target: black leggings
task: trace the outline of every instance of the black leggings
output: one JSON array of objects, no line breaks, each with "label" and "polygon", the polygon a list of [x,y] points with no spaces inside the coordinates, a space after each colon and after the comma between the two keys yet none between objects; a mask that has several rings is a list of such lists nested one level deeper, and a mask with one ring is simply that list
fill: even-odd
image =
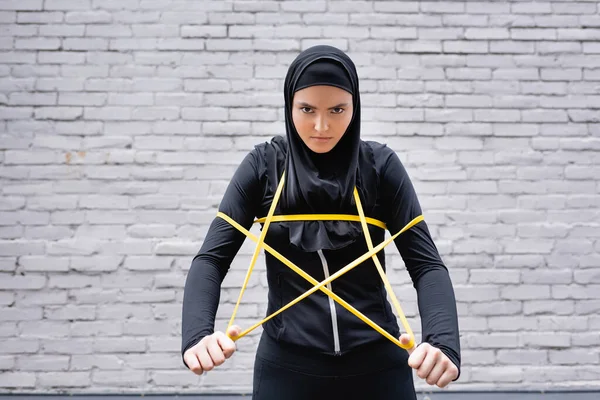
[{"label": "black leggings", "polygon": [[406,351],[387,341],[363,346],[357,350],[341,356],[330,356],[306,353],[308,351],[277,343],[263,332],[255,360],[253,386],[253,400],[315,400],[324,399],[333,400],[337,399],[352,400],[416,400],[412,371],[407,362],[408,356]]}]

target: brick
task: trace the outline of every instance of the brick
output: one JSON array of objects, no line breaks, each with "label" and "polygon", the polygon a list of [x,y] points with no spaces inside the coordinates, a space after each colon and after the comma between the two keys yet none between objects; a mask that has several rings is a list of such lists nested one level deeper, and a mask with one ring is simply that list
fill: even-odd
[{"label": "brick", "polygon": [[76,371],[97,369],[100,370],[121,370],[124,364],[122,360],[115,355],[71,355],[72,365],[71,369]]},{"label": "brick", "polygon": [[574,312],[575,308],[574,302],[571,300],[527,300],[523,302],[523,315],[570,315]]},{"label": "brick", "polygon": [[491,69],[485,68],[446,68],[446,74],[447,78],[451,79],[462,80],[487,80],[491,79],[492,75]]},{"label": "brick", "polygon": [[557,35],[558,40],[570,40],[593,41],[597,41],[600,37],[600,29],[558,29],[557,31],[558,37]]},{"label": "brick", "polygon": [[488,44],[487,42],[461,41],[458,40],[454,41],[449,40],[443,42],[443,49],[444,53],[469,53],[467,54],[476,53],[487,53],[489,48]]},{"label": "brick", "polygon": [[[31,339],[13,338],[9,338],[0,341],[0,350],[3,355],[10,354],[32,354],[38,352],[40,341]],[[1,376],[5,376],[4,372]]]},{"label": "brick", "polygon": [[[4,274],[0,274],[1,279],[0,282],[0,289],[16,289],[23,290],[36,289],[40,289],[44,287],[46,283],[46,277],[38,275],[28,274],[30,275],[12,275],[2,273]],[[3,252],[3,256],[8,256],[7,252]]]},{"label": "brick", "polygon": [[511,12],[519,14],[519,13],[528,14],[543,14],[552,12],[551,4],[547,2],[523,2],[521,3],[515,3],[511,4]]},{"label": "brick", "polygon": [[551,42],[537,41],[536,46],[537,52],[541,54],[550,54],[573,53],[581,53],[582,49],[582,44],[578,42],[574,41],[568,42]]},{"label": "brick", "polygon": [[20,357],[17,358],[17,368],[21,371],[66,371],[69,367],[69,356],[32,355],[34,356]]},{"label": "brick", "polygon": [[520,301],[511,301],[501,300],[503,301],[498,301],[475,303],[470,305],[470,311],[471,315],[476,316],[483,316],[506,315],[514,315],[518,314],[522,312],[522,306]]},{"label": "brick", "polygon": [[146,351],[146,341],[142,338],[137,338],[119,337],[117,338],[99,338],[95,340],[93,346],[94,352],[103,353],[123,352],[134,353],[141,353]]},{"label": "brick", "polygon": [[525,41],[511,41],[507,40],[503,41],[495,41],[490,41],[490,53],[515,54],[535,53],[535,42]]},{"label": "brick", "polygon": [[44,25],[40,26],[39,31],[40,36],[47,36],[70,37],[76,37],[84,35],[85,27],[84,25],[66,25],[55,24],[51,25]]},{"label": "brick", "polygon": [[519,338],[516,334],[510,333],[503,333],[499,334],[489,334],[483,335],[479,334],[475,335],[465,335],[465,338],[468,344],[470,349],[494,349],[509,348],[516,347],[518,342]]},{"label": "brick", "polygon": [[511,39],[516,40],[554,40],[558,39],[561,40],[565,40],[564,36],[559,38],[555,29],[547,28],[512,28],[511,31]]},{"label": "brick", "polygon": [[14,49],[33,50],[56,50],[60,48],[61,44],[61,40],[56,38],[43,38],[40,37],[36,38],[15,38],[14,43]]},{"label": "brick", "polygon": [[43,0],[24,0],[17,3],[11,2],[3,2],[0,6],[0,10],[14,10],[21,11],[38,10],[42,10],[43,6]]},{"label": "brick", "polygon": [[62,48],[65,50],[85,50],[89,51],[94,50],[107,50],[109,46],[108,45],[108,40],[100,38],[67,38],[63,40]]},{"label": "brick", "polygon": [[588,330],[588,317],[584,316],[538,316],[538,321],[539,329],[542,331],[560,331],[564,332],[577,331],[584,331]]},{"label": "brick", "polygon": [[0,376],[0,388],[34,388],[36,384],[36,377],[34,373],[20,372],[3,372]]},{"label": "brick", "polygon": [[523,333],[521,337],[521,341],[523,345],[528,346],[535,348],[565,348],[570,346],[570,335],[565,333]]},{"label": "brick", "polygon": [[469,14],[508,14],[510,11],[510,3],[473,2],[466,2],[466,12]]},{"label": "brick", "polygon": [[17,22],[17,12],[13,11],[0,11],[0,22],[3,23],[13,23]]},{"label": "brick", "polygon": [[49,10],[73,10],[82,9],[86,10],[91,8],[91,0],[46,0],[44,5],[44,9]]},{"label": "brick", "polygon": [[598,289],[598,285],[589,285],[585,286],[572,284],[570,285],[554,285],[552,288],[552,294],[553,298],[558,299],[594,299],[598,298],[598,294],[593,291]]},{"label": "brick", "polygon": [[561,350],[549,350],[549,359],[552,365],[568,365],[591,364],[598,364],[599,356],[598,352],[592,352],[588,350],[580,349],[565,349]]},{"label": "brick", "polygon": [[69,9],[65,14],[65,22],[71,24],[93,24],[98,23],[103,24],[112,22],[112,16],[109,12],[100,10],[88,11],[72,11]]},{"label": "brick", "polygon": [[74,372],[71,371],[67,372],[47,372],[38,374],[38,384],[42,387],[86,387],[90,385],[90,375],[86,372]]},{"label": "brick", "polygon": [[521,365],[548,365],[548,350],[525,350],[521,349],[517,350],[506,350],[502,349],[497,352],[496,360],[499,364],[514,365],[514,364]]}]

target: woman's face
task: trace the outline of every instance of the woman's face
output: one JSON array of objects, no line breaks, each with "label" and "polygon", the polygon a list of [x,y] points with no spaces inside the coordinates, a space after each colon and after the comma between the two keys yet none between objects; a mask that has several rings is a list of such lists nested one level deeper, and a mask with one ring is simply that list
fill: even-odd
[{"label": "woman's face", "polygon": [[308,148],[316,153],[327,153],[335,147],[346,131],[352,119],[353,111],[352,94],[335,86],[318,85],[305,88],[295,92],[292,107],[292,116],[294,125],[299,135]]}]

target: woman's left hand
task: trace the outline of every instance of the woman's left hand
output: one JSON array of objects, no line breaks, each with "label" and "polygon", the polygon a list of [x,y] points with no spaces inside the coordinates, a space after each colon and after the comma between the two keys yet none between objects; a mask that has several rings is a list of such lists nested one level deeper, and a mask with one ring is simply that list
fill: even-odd
[{"label": "woman's left hand", "polygon": [[[450,359],[439,349],[427,343],[421,343],[418,347],[414,347],[408,350],[409,354],[408,364],[417,371],[417,376],[422,379],[425,379],[428,384],[437,386],[443,388],[458,377],[458,369]],[[408,344],[410,341],[410,336],[407,334],[402,334],[400,338],[401,344]]]}]

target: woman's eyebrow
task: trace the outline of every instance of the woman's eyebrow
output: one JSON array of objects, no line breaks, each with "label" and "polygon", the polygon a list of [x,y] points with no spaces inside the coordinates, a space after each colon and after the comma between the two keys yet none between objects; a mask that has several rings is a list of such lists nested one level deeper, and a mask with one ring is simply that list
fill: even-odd
[{"label": "woman's eyebrow", "polygon": [[[307,107],[315,109],[317,109],[317,107],[315,107],[305,102],[297,102],[296,104],[303,107]],[[345,107],[349,105],[349,103],[341,103],[339,104],[329,108],[330,109],[336,108]]]}]

